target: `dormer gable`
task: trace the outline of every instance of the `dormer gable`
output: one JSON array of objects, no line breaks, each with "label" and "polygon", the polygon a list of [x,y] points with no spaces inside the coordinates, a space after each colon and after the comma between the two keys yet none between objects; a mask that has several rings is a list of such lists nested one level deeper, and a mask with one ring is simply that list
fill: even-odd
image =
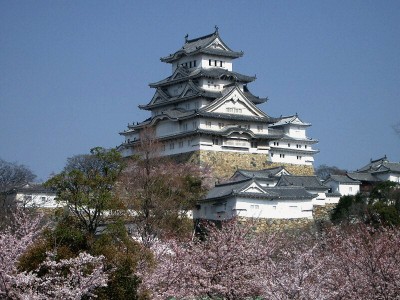
[{"label": "dormer gable", "polygon": [[233,51],[218,37],[220,36],[216,36],[214,40],[212,41],[206,46],[203,48],[210,49],[218,50],[229,51]]},{"label": "dormer gable", "polygon": [[197,86],[191,81],[188,81],[188,82],[185,86],[183,90],[179,96],[179,97],[183,98],[184,97],[189,97],[194,95],[198,95],[199,94],[199,90]]},{"label": "dormer gable", "polygon": [[187,80],[186,79],[190,73],[188,69],[183,67],[179,67],[175,69],[172,75],[160,81],[154,83],[150,83],[149,86],[152,88],[156,88],[165,85],[173,84],[176,80],[176,82]]},{"label": "dormer gable", "polygon": [[253,193],[264,194],[266,193],[263,189],[257,182],[253,181],[249,186],[240,191],[240,192],[245,193]]},{"label": "dormer gable", "polygon": [[229,114],[237,114],[265,118],[269,117],[256,107],[243,93],[238,86],[234,86],[228,93],[218,99],[214,100],[211,104],[203,108],[203,110],[210,113]]},{"label": "dormer gable", "polygon": [[149,104],[150,105],[159,104],[165,102],[167,102],[169,98],[167,94],[162,91],[161,89],[157,89]]},{"label": "dormer gable", "polygon": [[283,169],[274,175],[274,176],[279,177],[285,175],[291,175],[285,168],[281,168]]}]

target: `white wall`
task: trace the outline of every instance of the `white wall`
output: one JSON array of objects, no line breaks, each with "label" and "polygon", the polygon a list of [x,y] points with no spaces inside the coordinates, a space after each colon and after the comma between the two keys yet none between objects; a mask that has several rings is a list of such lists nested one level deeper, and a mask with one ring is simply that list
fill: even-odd
[{"label": "white wall", "polygon": [[345,184],[340,184],[339,187],[339,193],[342,195],[355,195],[360,192],[360,187],[359,185]]},{"label": "white wall", "polygon": [[174,122],[167,120],[163,120],[158,123],[156,127],[156,136],[159,137],[167,136],[176,133],[178,133],[180,130],[178,122]]},{"label": "white wall", "polygon": [[356,195],[360,190],[360,185],[358,184],[342,184],[336,181],[332,180],[327,180],[329,181],[325,182],[325,185],[331,188],[333,193],[339,193],[343,196],[348,195]]},{"label": "white wall", "polygon": [[266,200],[252,199],[238,198],[236,205],[236,209],[240,211],[240,216],[254,218],[277,218],[281,219],[302,218],[312,218],[312,200],[284,200],[280,201],[274,200],[275,201]]},{"label": "white wall", "polygon": [[325,192],[320,192],[307,190],[312,194],[316,194],[317,196],[314,198],[312,200],[313,205],[322,206],[324,206],[326,203],[326,196]]},{"label": "white wall", "polygon": [[396,175],[392,174],[390,175],[388,180],[395,182],[400,183],[400,175]]},{"label": "white wall", "polygon": [[55,201],[55,195],[42,192],[26,193],[19,192],[15,197],[16,202],[17,201],[18,205],[20,205],[24,207],[28,207],[49,208],[54,208],[60,207],[64,206],[60,204]]},{"label": "white wall", "polygon": [[202,218],[212,220],[218,220],[229,219],[236,216],[251,218],[262,218],[281,219],[304,218],[312,219],[312,209],[313,207],[312,200],[289,200],[275,201],[256,199],[251,199],[240,197],[238,199],[230,198],[225,201],[221,201],[221,205],[215,205],[211,202],[205,203],[201,203],[201,209],[194,211],[194,218]]},{"label": "white wall", "polygon": [[385,173],[377,175],[378,178],[383,181],[389,181],[387,180],[394,182],[400,183],[400,175],[392,174],[388,173]]},{"label": "white wall", "polygon": [[333,196],[328,194],[326,198],[326,203],[329,204],[335,204],[339,203],[340,196]]},{"label": "white wall", "polygon": [[304,127],[303,126],[289,125],[288,124],[289,129],[288,132],[289,136],[293,137],[294,138],[306,138],[306,131]]},{"label": "white wall", "polygon": [[312,165],[314,158],[308,154],[299,152],[300,153],[293,153],[279,149],[279,150],[273,148],[273,145],[270,151],[270,160],[275,163],[288,163],[302,165]]},{"label": "white wall", "polygon": [[[212,68],[219,67],[220,69],[220,63],[221,59],[223,61],[222,66],[222,68],[228,70],[228,71],[232,71],[233,69],[232,59],[228,58],[223,58],[215,56],[208,55],[204,55],[201,59],[201,67],[206,69],[208,68]],[[209,65],[209,61],[211,58],[211,66]],[[217,66],[215,66],[215,60],[217,60]]]}]

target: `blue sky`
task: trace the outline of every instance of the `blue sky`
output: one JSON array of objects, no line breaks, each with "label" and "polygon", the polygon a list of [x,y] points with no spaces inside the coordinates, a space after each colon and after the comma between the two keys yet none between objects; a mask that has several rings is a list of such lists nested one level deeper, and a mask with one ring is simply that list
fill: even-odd
[{"label": "blue sky", "polygon": [[0,158],[24,164],[31,168],[41,180],[46,180],[51,172],[60,172],[68,158],[76,154],[87,153],[94,146],[113,147],[119,145],[123,139],[118,133],[126,128],[126,124],[146,119],[150,113],[138,109],[138,104],[146,104],[155,92],[147,86],[170,75],[170,65],[160,62],[159,58],[174,52],[182,46],[186,33],[191,38],[212,33],[217,24],[222,38],[233,50],[244,51],[244,56],[234,62],[234,70],[247,75],[257,75],[257,80],[248,86],[254,94],[270,100],[260,108],[272,116],[298,114],[303,121],[312,123],[308,136],[319,140],[315,165],[325,164],[353,170],[365,165],[370,159],[387,155],[391,161],[400,161],[400,138],[391,127],[400,122],[400,1],[42,1],[0,1]]}]

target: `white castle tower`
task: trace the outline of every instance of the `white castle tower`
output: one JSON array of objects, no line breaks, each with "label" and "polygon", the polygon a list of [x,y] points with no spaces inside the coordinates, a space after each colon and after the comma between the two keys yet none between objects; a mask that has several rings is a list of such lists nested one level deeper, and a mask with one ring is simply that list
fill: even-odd
[{"label": "white castle tower", "polygon": [[243,52],[236,52],[229,48],[221,38],[217,26],[214,33],[190,40],[186,36],[184,46],[174,53],[162,58],[161,62],[170,63],[172,67],[172,75],[149,86],[156,90],[150,102],[138,108],[151,111],[151,117],[144,121],[128,126],[127,130],[120,133],[126,139],[118,148],[125,157],[136,153],[142,130],[148,127],[154,128],[156,137],[161,144],[160,156],[176,156],[187,159],[195,159],[200,163],[210,164],[220,176],[232,175],[236,168],[264,168],[275,164],[299,166],[308,166],[308,171],[295,171],[294,173],[312,173],[313,156],[319,151],[311,149],[317,141],[306,137],[306,128],[311,125],[301,121],[297,115],[286,117],[274,118],[261,111],[257,106],[267,101],[267,98],[260,98],[250,92],[248,84],[257,78],[241,74],[233,71],[233,60],[243,56]]}]

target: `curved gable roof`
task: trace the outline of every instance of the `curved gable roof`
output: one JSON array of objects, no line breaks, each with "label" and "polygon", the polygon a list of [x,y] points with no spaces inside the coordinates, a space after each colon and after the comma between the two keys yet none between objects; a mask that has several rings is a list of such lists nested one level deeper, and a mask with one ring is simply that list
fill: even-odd
[{"label": "curved gable roof", "polygon": [[[207,106],[203,107],[200,111],[208,113],[212,113],[222,106],[228,101],[240,102],[251,112],[252,112],[254,117],[264,118],[267,120],[271,120],[271,117],[270,117],[262,111],[256,107],[254,103],[249,99],[247,97],[236,84],[233,86],[223,90],[223,96],[215,100]],[[223,114],[221,111],[217,113]]]},{"label": "curved gable roof", "polygon": [[[285,186],[267,187],[263,187],[254,179],[245,179],[240,181],[224,183],[225,184],[219,184],[209,191],[206,196],[202,201],[206,201],[222,199],[234,196],[249,197],[254,197],[266,200],[281,200],[304,199],[311,199],[316,196],[306,191],[305,187],[295,186]],[[246,192],[252,185],[256,187],[260,192],[255,193],[253,192]]]},{"label": "curved gable roof", "polygon": [[240,174],[247,178],[253,178],[253,177],[261,180],[265,180],[267,179],[269,180],[275,177],[275,178],[281,175],[279,174],[283,172],[285,173],[283,174],[290,174],[283,166],[279,166],[277,167],[260,170],[250,170],[238,169],[234,175],[232,176],[233,178],[236,174]]},{"label": "curved gable roof", "polygon": [[270,125],[270,126],[275,127],[289,125],[287,124],[302,126],[310,126],[311,124],[303,122],[298,116],[297,113],[296,115],[281,117],[280,117],[278,121]]},{"label": "curved gable roof", "polygon": [[171,63],[180,58],[184,56],[188,56],[193,55],[199,53],[205,53],[220,56],[226,56],[234,58],[242,57],[243,52],[236,52],[230,49],[219,36],[218,29],[214,33],[204,36],[189,40],[186,36],[185,44],[179,50],[174,53],[160,59],[162,62]]}]

